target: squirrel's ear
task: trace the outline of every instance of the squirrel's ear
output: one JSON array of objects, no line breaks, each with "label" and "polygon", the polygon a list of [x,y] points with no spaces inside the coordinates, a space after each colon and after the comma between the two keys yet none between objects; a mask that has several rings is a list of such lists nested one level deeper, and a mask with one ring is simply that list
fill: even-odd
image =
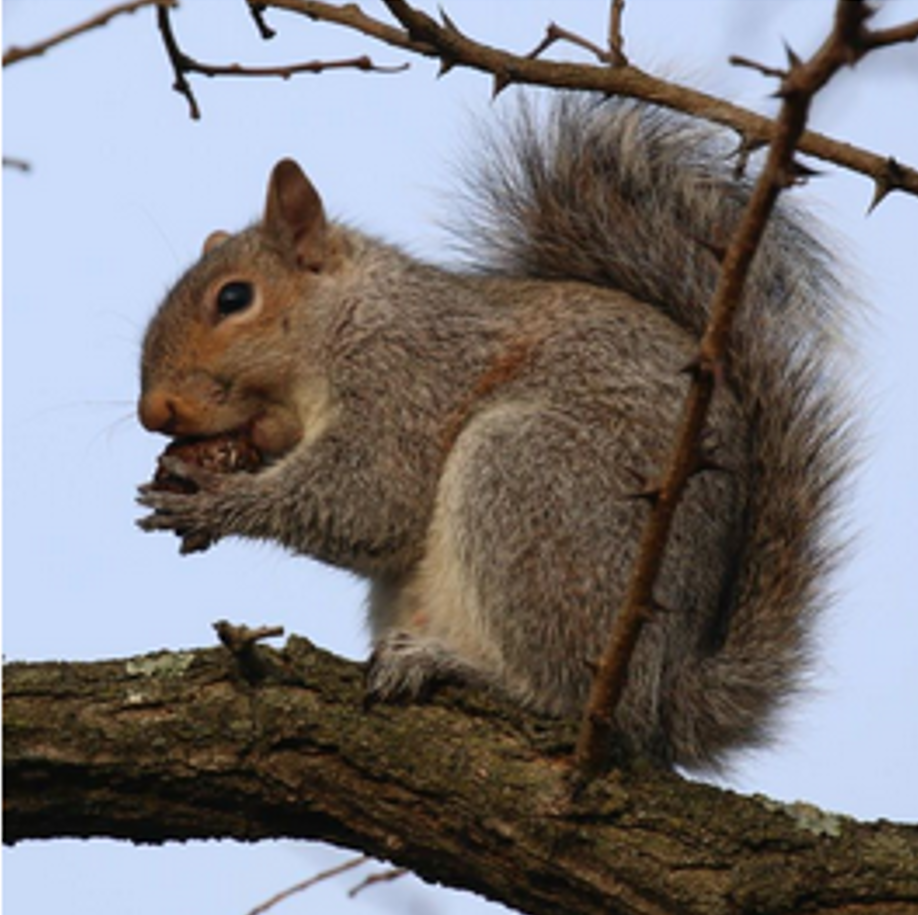
[{"label": "squirrel's ear", "polygon": [[218,230],[209,234],[204,243],[203,248],[203,254],[207,254],[214,249],[230,238],[230,233]]},{"label": "squirrel's ear", "polygon": [[290,250],[295,259],[301,266],[314,270],[320,270],[325,260],[327,225],[321,198],[315,188],[295,161],[284,158],[274,166],[269,181],[264,218],[264,228]]}]

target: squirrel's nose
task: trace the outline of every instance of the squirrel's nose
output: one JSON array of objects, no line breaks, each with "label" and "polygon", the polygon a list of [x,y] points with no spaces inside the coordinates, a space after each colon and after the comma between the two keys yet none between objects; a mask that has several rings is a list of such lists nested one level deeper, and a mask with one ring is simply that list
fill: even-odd
[{"label": "squirrel's nose", "polygon": [[178,431],[179,420],[181,411],[178,399],[163,390],[153,390],[142,395],[138,404],[138,417],[141,423],[148,431],[169,434],[173,434]]}]

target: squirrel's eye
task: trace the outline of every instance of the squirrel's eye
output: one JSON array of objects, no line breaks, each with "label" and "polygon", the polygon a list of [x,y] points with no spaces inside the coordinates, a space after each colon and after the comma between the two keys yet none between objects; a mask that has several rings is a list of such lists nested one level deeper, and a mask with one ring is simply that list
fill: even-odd
[{"label": "squirrel's eye", "polygon": [[221,287],[217,294],[216,300],[217,312],[220,317],[226,317],[244,310],[250,306],[254,300],[255,294],[252,284],[240,280],[228,283]]}]

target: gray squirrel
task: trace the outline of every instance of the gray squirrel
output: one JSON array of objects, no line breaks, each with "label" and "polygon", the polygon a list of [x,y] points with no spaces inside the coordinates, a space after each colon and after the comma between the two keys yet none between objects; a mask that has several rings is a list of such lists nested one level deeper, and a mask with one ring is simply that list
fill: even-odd
[{"label": "gray squirrel", "polygon": [[[478,150],[481,163],[462,195],[468,268],[450,270],[420,262],[392,246],[327,218],[320,195],[293,160],[281,160],[271,173],[263,219],[238,234],[213,233],[197,263],[178,281],[149,324],[143,344],[139,417],[146,429],[191,442],[234,432],[254,444],[264,464],[255,472],[219,473],[168,455],[160,463],[189,486],[177,491],[141,486],[142,529],[176,531],[188,552],[230,535],[275,542],[367,578],[373,644],[368,693],[379,700],[415,699],[440,679],[489,685],[531,709],[556,716],[579,716],[629,576],[648,507],[636,494],[656,480],[669,453],[719,268],[716,250],[725,245],[749,194],[749,181],[733,175],[716,131],[642,103],[561,95],[545,114],[529,108]],[[616,737],[625,748],[671,766],[718,767],[730,751],[770,739],[776,714],[801,685],[814,622],[837,551],[832,529],[851,451],[849,405],[843,382],[844,297],[828,252],[786,203],[772,219],[756,258],[703,445],[713,467],[693,476],[677,514],[655,597],[661,607],[643,631],[615,719]]]}]

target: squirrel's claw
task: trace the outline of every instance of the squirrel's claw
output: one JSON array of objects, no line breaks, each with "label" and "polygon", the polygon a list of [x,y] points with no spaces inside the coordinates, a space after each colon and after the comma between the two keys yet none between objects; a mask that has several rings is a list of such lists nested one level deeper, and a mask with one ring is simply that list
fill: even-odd
[{"label": "squirrel's claw", "polygon": [[379,702],[420,701],[426,699],[437,685],[449,682],[473,683],[486,680],[486,676],[452,651],[449,646],[437,639],[413,634],[403,630],[395,630],[387,633],[376,642],[366,669],[366,690],[364,705],[366,709]]},{"label": "squirrel's claw", "polygon": [[171,531],[181,538],[180,553],[184,555],[190,553],[204,551],[218,539],[210,530],[204,519],[208,516],[200,504],[204,493],[177,493],[158,490],[155,484],[146,484],[139,487],[136,502],[143,507],[152,509],[152,513],[135,521],[137,525],[144,532]]}]

